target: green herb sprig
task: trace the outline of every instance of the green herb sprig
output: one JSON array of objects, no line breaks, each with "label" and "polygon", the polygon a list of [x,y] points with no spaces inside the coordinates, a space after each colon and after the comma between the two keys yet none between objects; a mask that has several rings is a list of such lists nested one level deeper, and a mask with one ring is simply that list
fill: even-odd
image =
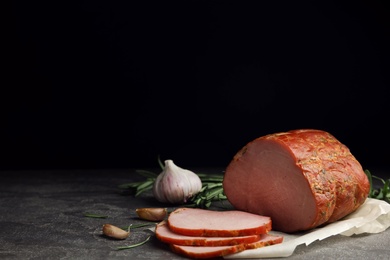
[{"label": "green herb sprig", "polygon": [[121,227],[121,229],[126,230],[130,229],[131,230],[138,228],[144,227],[151,226],[158,224],[159,223],[153,222],[147,222],[149,223],[134,224],[135,225],[131,224],[130,225],[125,227]]},{"label": "green herb sprig", "polygon": [[[390,179],[385,180],[379,177],[372,175],[370,171],[369,170],[365,170],[365,172],[369,180],[370,185],[369,198],[373,198],[386,201],[386,202],[390,203]],[[379,180],[383,186],[384,187],[375,188],[373,182],[374,182],[374,178],[375,180]]]},{"label": "green herb sprig", "polygon": [[226,200],[227,198],[225,194],[224,194],[222,182],[223,182],[223,176],[219,175],[198,174],[198,175],[202,181],[202,187],[200,191],[194,196],[190,198],[189,203],[185,206],[189,207],[208,208],[214,203],[212,202]]},{"label": "green herb sprig", "polygon": [[148,236],[145,240],[139,243],[125,246],[122,246],[117,248],[118,250],[122,250],[134,248],[142,245],[148,242],[151,236]]},{"label": "green herb sprig", "polygon": [[146,177],[146,180],[137,182],[125,183],[118,186],[119,189],[124,190],[129,190],[133,195],[134,193],[136,197],[143,193],[152,189],[155,181],[158,175],[158,174],[151,171],[143,170],[136,170],[136,173],[142,176]]},{"label": "green herb sprig", "polygon": [[98,218],[105,219],[109,217],[107,215],[103,215],[92,213],[90,213],[86,212],[85,214],[84,212],[84,217],[94,218]]}]

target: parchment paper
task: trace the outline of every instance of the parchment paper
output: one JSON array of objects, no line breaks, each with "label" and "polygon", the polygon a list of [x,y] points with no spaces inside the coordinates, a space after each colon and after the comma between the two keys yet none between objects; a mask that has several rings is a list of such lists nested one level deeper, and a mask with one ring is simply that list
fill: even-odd
[{"label": "parchment paper", "polygon": [[261,258],[284,257],[291,256],[298,245],[304,244],[308,245],[317,240],[322,240],[330,236],[339,235],[350,236],[354,234],[369,233],[378,233],[387,229],[390,225],[390,204],[384,201],[375,199],[368,198],[363,205],[358,208],[358,210],[339,221],[327,225],[321,228],[314,229],[309,232],[296,235],[292,235],[280,232],[271,231],[270,234],[275,234],[284,236],[284,241],[280,244],[254,249],[246,250],[238,253],[225,256],[224,259],[253,258]]}]

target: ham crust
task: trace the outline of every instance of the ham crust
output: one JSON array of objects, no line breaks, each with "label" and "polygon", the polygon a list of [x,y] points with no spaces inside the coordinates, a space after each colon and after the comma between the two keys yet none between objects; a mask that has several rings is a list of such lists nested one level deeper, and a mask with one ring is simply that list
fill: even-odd
[{"label": "ham crust", "polygon": [[184,246],[180,245],[170,244],[170,247],[173,252],[179,254],[192,258],[202,259],[220,257],[235,253],[241,252],[241,251],[245,250],[245,246],[242,244],[230,246],[203,247],[188,246]]},{"label": "ham crust", "polygon": [[222,237],[228,237],[243,236],[265,234],[272,229],[271,217],[264,216],[236,210],[222,211],[217,211],[195,208],[179,208],[170,213],[168,220],[169,229],[173,232],[182,235],[193,236]]},{"label": "ham crust", "polygon": [[209,237],[187,236],[178,234],[171,231],[168,226],[167,222],[165,220],[157,224],[155,232],[156,236],[160,241],[171,244],[193,246],[222,246],[242,244],[245,243],[245,244],[255,242],[261,240],[261,235],[240,236],[234,237]]},{"label": "ham crust", "polygon": [[236,209],[272,217],[273,229],[285,232],[293,232],[311,229],[318,226],[336,221],[354,211],[363,204],[369,193],[369,181],[360,164],[347,147],[326,131],[310,129],[304,129],[267,135],[251,141],[238,152],[228,166],[225,172],[223,184],[224,191],[229,201]]},{"label": "ham crust", "polygon": [[188,257],[202,259],[209,258],[220,257],[239,252],[243,251],[247,249],[253,249],[267,246],[281,243],[283,241],[283,237],[279,236],[275,236],[267,234],[262,234],[260,240],[255,242],[245,244],[241,244],[229,246],[213,246],[215,247],[207,246],[184,246],[172,244],[170,246],[173,252],[184,255]]}]

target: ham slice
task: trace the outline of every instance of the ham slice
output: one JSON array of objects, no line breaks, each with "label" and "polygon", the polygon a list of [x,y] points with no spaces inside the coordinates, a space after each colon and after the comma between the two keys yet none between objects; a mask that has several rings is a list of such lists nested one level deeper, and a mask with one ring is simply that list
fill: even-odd
[{"label": "ham slice", "polygon": [[285,232],[293,232],[312,229],[318,226],[336,221],[356,210],[368,197],[370,186],[368,179],[360,164],[347,147],[330,134],[324,131],[312,129],[301,129],[287,132],[271,134],[257,138],[246,145],[237,153],[229,164],[224,175],[223,188],[228,200],[236,209],[261,215],[270,216],[272,220],[273,229]]},{"label": "ham slice", "polygon": [[262,234],[259,241],[246,244],[241,244],[229,246],[213,246],[215,247],[207,246],[186,246],[171,244],[170,246],[173,252],[184,255],[191,258],[209,258],[220,257],[239,252],[243,251],[247,249],[253,249],[271,245],[280,243],[283,241],[283,237],[279,236],[275,236],[267,234]]},{"label": "ham slice", "polygon": [[168,220],[169,229],[173,232],[178,234],[190,236],[224,237],[243,236],[265,234],[272,229],[271,217],[263,216],[242,211],[235,210],[221,211],[217,211],[195,208],[179,208],[170,213]]},{"label": "ham slice", "polygon": [[261,239],[261,235],[240,236],[236,237],[209,237],[187,236],[178,234],[171,231],[168,226],[167,222],[165,220],[157,224],[155,232],[157,238],[161,241],[170,244],[192,246],[222,246],[242,244],[244,243],[246,244],[258,241]]},{"label": "ham slice", "polygon": [[271,218],[237,210],[217,211],[195,208],[179,208],[170,213],[167,219],[157,224],[155,231],[156,236],[159,240],[168,244],[173,252],[192,258],[210,258],[221,257],[248,249],[252,249],[282,243],[284,237],[267,234],[271,229]]}]

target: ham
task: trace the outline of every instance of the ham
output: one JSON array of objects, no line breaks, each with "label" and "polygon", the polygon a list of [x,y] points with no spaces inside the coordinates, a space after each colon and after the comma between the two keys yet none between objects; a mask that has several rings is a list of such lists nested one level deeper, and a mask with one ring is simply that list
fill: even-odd
[{"label": "ham", "polygon": [[238,236],[234,237],[210,237],[188,236],[182,235],[175,233],[170,230],[168,226],[167,221],[163,221],[158,223],[155,230],[156,237],[161,241],[170,244],[192,246],[222,246],[242,244],[244,243],[246,244],[258,241],[261,239],[261,235]]},{"label": "ham", "polygon": [[272,229],[290,233],[311,229],[325,224],[334,222],[355,211],[368,197],[370,186],[368,179],[360,164],[347,147],[328,132],[312,129],[303,129],[286,132],[271,134],[257,138],[246,145],[237,153],[227,167],[224,175],[223,188],[228,200],[236,209],[259,215],[269,216],[272,220]]},{"label": "ham", "polygon": [[171,212],[167,220],[168,222],[169,228],[172,232],[183,235],[192,236],[226,237],[243,236],[265,234],[272,229],[271,217],[263,216],[237,210],[218,211],[196,208],[179,208]]},{"label": "ham", "polygon": [[184,255],[191,258],[209,258],[220,257],[239,252],[243,251],[247,249],[253,249],[271,245],[280,243],[283,241],[283,237],[279,236],[275,236],[267,234],[262,234],[260,240],[250,243],[246,244],[242,244],[227,246],[186,246],[171,244],[170,246],[173,252]]},{"label": "ham", "polygon": [[250,213],[237,210],[218,211],[196,208],[178,208],[170,213],[167,219],[157,224],[155,231],[157,239],[168,244],[173,252],[192,258],[211,258],[220,257],[239,252],[248,249],[252,249],[282,243],[283,237],[269,234],[272,225],[270,217]]}]

